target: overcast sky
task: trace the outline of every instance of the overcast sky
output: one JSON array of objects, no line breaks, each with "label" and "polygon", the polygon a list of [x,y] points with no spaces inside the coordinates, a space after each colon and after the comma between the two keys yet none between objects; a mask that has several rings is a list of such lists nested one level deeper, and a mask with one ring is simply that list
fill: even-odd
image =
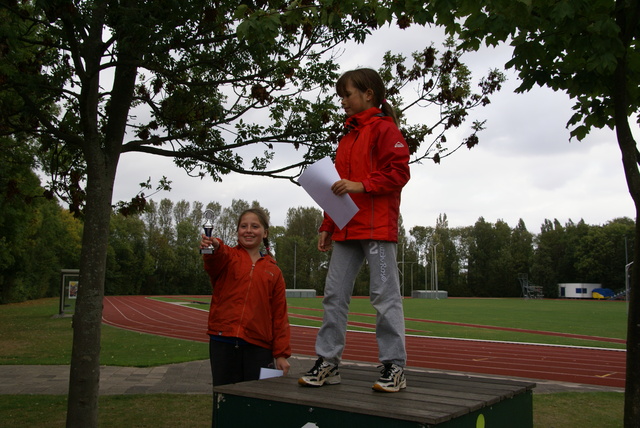
[{"label": "overcast sky", "polygon": [[[569,140],[569,132],[565,126],[572,113],[572,103],[567,95],[538,87],[523,95],[512,92],[519,83],[514,73],[507,71],[508,80],[499,94],[492,96],[492,104],[475,112],[474,117],[487,120],[486,130],[479,133],[480,143],[471,150],[463,148],[437,165],[429,160],[420,165],[413,164],[411,170],[412,178],[403,190],[401,210],[406,230],[414,226],[434,226],[439,215],[446,214],[450,227],[471,226],[481,217],[492,224],[501,219],[513,227],[522,218],[530,232],[537,233],[545,219],[558,219],[563,225],[569,220],[576,222],[582,219],[590,225],[603,224],[617,217],[636,217],[624,176],[619,149],[613,131],[607,129],[594,132],[583,141]],[[228,174],[221,183],[188,177],[184,171],[174,166],[171,160],[144,154],[125,153],[121,156],[114,193],[114,201],[131,199],[139,190],[139,184],[151,177],[155,183],[164,175],[172,182],[172,191],[152,196],[157,201],[163,199],[209,202],[214,200],[226,208],[233,199],[256,200],[270,211],[272,225],[285,226],[286,211],[291,207],[316,206],[313,200],[299,187],[288,181]],[[383,53],[388,50],[407,54],[424,47],[433,39],[436,49],[441,49],[442,34],[439,30],[414,28],[404,31],[392,28],[380,30],[363,45],[348,46],[338,62],[342,72],[358,67],[379,68]],[[510,57],[511,49],[504,47],[467,55],[462,59],[474,72],[477,79],[491,68],[501,68]],[[470,120],[457,135],[462,138],[469,134]]]}]

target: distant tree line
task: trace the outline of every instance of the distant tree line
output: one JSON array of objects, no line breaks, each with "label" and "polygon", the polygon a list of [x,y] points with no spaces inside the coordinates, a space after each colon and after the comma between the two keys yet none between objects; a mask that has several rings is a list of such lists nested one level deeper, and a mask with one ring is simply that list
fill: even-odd
[{"label": "distant tree line", "polygon": [[[521,297],[521,288],[518,278],[518,274],[526,274],[531,283],[543,287],[545,297],[558,297],[558,283],[570,282],[589,283],[601,283],[603,287],[619,291],[625,289],[625,266],[633,260],[634,221],[628,218],[618,218],[601,225],[588,225],[582,220],[577,223],[569,221],[563,225],[557,220],[544,220],[539,234],[532,234],[521,219],[514,228],[499,219],[496,223],[489,223],[481,216],[473,226],[448,228],[446,215],[440,215],[434,228],[417,226],[410,230],[410,237],[406,242],[405,260],[418,261],[417,284],[424,284],[431,289],[435,277],[431,269],[437,265],[438,289],[448,291],[450,296],[503,297]],[[405,268],[404,283],[406,289],[407,281]]]},{"label": "distant tree line", "polygon": [[[434,226],[415,226],[406,232],[401,221],[398,260],[403,295],[411,296],[413,290],[446,290],[450,296],[503,297],[518,297],[522,295],[518,275],[526,274],[531,282],[544,288],[544,297],[558,297],[558,282],[593,282],[620,292],[625,287],[625,265],[633,260],[632,248],[635,224],[630,218],[614,219],[603,225],[545,220],[539,234],[532,234],[521,219],[513,228],[501,220],[491,223],[480,217],[473,226],[449,228],[446,215],[441,213]],[[261,205],[256,201],[233,200],[231,206],[223,208],[218,202],[207,203],[164,200],[151,200],[142,214],[124,216],[113,209],[110,231],[105,291],[108,295],[209,294],[210,287],[198,250],[205,208],[213,210],[215,216],[214,233],[232,246],[236,241],[236,221],[243,210]],[[38,179],[31,171],[2,171],[4,193],[0,199],[2,211],[0,250],[0,298],[2,303],[60,295],[60,269],[78,267],[82,221],[73,217],[53,200],[37,197],[26,198],[30,190],[33,195],[42,194]],[[270,226],[270,243],[289,288],[314,289],[322,295],[329,255],[316,250],[317,231],[322,220],[322,212],[314,207],[297,207],[288,209],[285,226]],[[365,264],[356,281],[354,295],[368,295],[368,268]],[[11,192],[12,186],[22,186],[21,192]]]}]

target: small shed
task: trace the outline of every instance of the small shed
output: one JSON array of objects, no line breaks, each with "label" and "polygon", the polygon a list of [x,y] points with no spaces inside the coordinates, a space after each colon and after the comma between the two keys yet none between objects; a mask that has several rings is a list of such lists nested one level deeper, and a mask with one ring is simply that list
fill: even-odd
[{"label": "small shed", "polygon": [[316,297],[316,293],[315,289],[286,289],[286,297],[289,298],[314,298]]},{"label": "small shed", "polygon": [[573,298],[588,299],[592,298],[592,294],[595,289],[601,288],[602,284],[598,283],[558,283],[559,291],[559,297],[564,298]]}]

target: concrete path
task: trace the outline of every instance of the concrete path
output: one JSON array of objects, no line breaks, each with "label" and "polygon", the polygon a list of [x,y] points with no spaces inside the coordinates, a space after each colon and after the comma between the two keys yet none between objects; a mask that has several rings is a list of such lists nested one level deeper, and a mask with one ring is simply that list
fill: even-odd
[{"label": "concrete path", "polygon": [[[211,394],[212,390],[209,360],[197,361],[146,368],[103,366],[101,372],[100,395],[141,394]],[[69,366],[17,365],[0,365],[0,394],[33,394],[64,395],[68,394]],[[532,380],[538,384],[534,390],[536,394],[568,391],[573,392],[598,391],[606,391],[625,392],[620,388],[542,380]],[[290,359],[291,369],[289,376],[298,377],[312,367],[315,359],[307,356],[294,356]],[[371,363],[345,362],[344,365],[356,365],[375,366]],[[495,378],[501,376],[492,376],[469,373],[470,376]],[[438,372],[435,370],[426,370],[412,367],[411,369]]]}]

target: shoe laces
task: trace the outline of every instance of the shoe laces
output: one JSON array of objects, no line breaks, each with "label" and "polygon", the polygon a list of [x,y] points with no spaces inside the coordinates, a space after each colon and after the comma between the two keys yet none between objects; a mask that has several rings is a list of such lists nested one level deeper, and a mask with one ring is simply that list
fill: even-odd
[{"label": "shoe laces", "polygon": [[320,367],[323,365],[324,361],[322,357],[321,357],[317,359],[313,367],[309,372],[311,374],[315,374],[319,373]]},{"label": "shoe laces", "polygon": [[382,379],[383,378],[391,378],[391,377],[393,373],[398,371],[399,370],[394,370],[394,364],[390,363],[386,363],[377,367],[380,369]]}]

